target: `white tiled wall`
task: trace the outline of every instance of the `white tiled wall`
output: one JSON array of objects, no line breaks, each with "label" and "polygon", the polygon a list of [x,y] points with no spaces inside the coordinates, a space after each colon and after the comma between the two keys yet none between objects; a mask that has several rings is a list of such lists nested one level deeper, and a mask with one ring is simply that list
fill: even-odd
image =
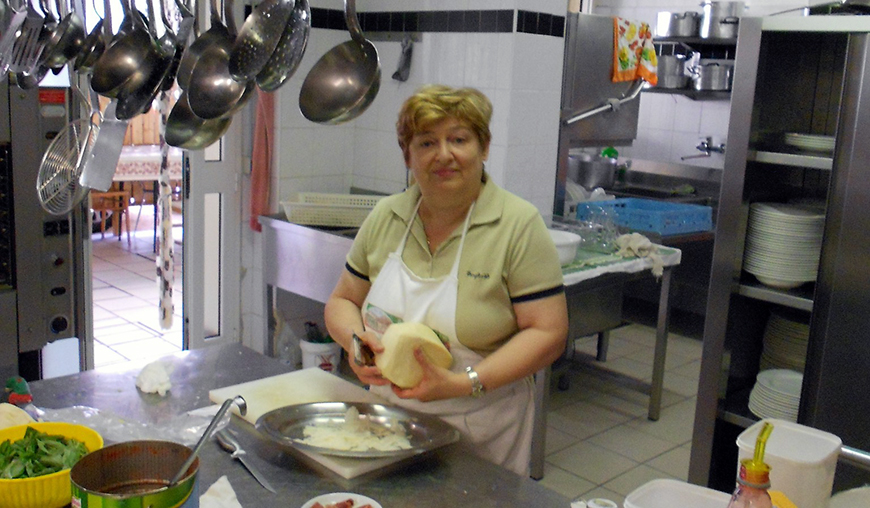
[{"label": "white tiled wall", "polygon": [[[700,154],[696,146],[709,135],[714,145],[727,144],[728,119],[730,103],[726,101],[694,101],[682,95],[641,94],[638,128],[638,135],[632,146],[620,148],[620,155],[630,158],[689,164],[708,167],[722,168],[724,164],[724,155],[714,153],[708,158],[699,158],[682,161],[680,157]],[[657,13],[661,11],[681,12],[690,11],[702,12],[701,0],[592,0],[594,14],[620,16],[650,23],[654,29]],[[780,0],[751,0],[746,2],[745,16],[763,16],[778,12],[819,3],[814,1]]]},{"label": "white tiled wall", "polygon": [[[339,30],[312,29],[304,58],[293,77],[279,90],[276,102],[276,146],[272,179],[272,211],[279,212],[279,201],[290,199],[294,192],[311,191],[343,193],[354,187],[387,193],[399,192],[405,187],[406,169],[395,137],[395,121],[401,103],[421,85],[431,83],[476,87],[489,96],[494,106],[492,125],[493,136],[487,168],[496,183],[534,203],[544,215],[551,215],[556,169],[559,108],[564,42],[562,38],[521,33],[424,33],[422,41],[414,45],[410,76],[405,83],[390,78],[398,65],[401,50],[400,42],[376,42],[382,70],[380,89],[371,106],[356,120],[337,126],[317,125],[303,118],[299,110],[298,99],[304,78],[319,58],[333,47],[348,40],[348,34]],[[486,9],[520,9],[564,15],[568,0],[373,0],[358,3],[358,11]],[[262,286],[260,235],[244,229],[243,266],[246,272],[244,292],[255,291],[256,301],[261,298],[257,288]],[[266,321],[259,308],[243,302],[243,334],[266,333],[259,324]],[[295,331],[301,334],[305,319],[323,318],[315,312],[313,316],[284,316]],[[313,0],[312,7],[343,9],[343,0]],[[259,343],[261,339],[245,338],[245,343]]]}]

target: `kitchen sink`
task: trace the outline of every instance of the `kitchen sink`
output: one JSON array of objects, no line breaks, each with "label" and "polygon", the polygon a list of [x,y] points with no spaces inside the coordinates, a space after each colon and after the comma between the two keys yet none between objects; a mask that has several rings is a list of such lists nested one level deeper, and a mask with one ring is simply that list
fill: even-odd
[{"label": "kitchen sink", "polygon": [[717,199],[711,197],[694,194],[684,194],[679,192],[673,188],[662,188],[646,186],[627,185],[612,189],[608,189],[606,192],[620,198],[640,198],[661,200],[671,202],[680,203],[695,204],[715,207]]}]

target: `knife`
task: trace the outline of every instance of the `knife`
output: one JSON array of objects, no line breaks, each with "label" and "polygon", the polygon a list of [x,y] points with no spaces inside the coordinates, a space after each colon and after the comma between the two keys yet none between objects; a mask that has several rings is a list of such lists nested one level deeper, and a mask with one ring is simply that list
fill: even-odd
[{"label": "knife", "polygon": [[246,459],[246,453],[241,447],[237,440],[225,429],[222,429],[215,434],[217,440],[222,447],[231,453],[231,457],[239,460],[258,482],[265,488],[272,493],[276,493],[275,489],[271,486],[264,476]]}]

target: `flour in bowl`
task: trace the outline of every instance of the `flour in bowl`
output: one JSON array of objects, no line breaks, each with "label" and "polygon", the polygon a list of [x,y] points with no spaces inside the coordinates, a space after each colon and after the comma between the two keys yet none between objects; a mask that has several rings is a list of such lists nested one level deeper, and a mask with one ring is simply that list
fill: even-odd
[{"label": "flour in bowl", "polygon": [[382,424],[361,416],[357,408],[352,406],[345,413],[344,422],[311,424],[304,426],[302,443],[317,447],[343,451],[394,451],[411,449],[411,445],[404,428],[397,419],[391,419],[390,424]]}]

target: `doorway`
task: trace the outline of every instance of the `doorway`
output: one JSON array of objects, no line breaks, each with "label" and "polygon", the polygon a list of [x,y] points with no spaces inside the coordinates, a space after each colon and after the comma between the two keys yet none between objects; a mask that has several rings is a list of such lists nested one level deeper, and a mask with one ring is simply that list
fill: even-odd
[{"label": "doorway", "polygon": [[[173,268],[172,295],[173,310],[171,320],[162,320],[160,308],[160,291],[157,274],[158,245],[155,235],[155,207],[149,198],[152,182],[124,182],[124,187],[131,191],[131,203],[128,208],[130,228],[128,236],[126,217],[111,216],[106,232],[102,233],[95,218],[92,236],[91,271],[93,292],[94,366],[99,367],[127,361],[161,357],[181,350],[183,342],[182,297],[183,279],[182,263],[183,235],[182,204],[179,192],[173,197],[172,216]],[[119,229],[117,224],[119,217],[123,223]]]}]

